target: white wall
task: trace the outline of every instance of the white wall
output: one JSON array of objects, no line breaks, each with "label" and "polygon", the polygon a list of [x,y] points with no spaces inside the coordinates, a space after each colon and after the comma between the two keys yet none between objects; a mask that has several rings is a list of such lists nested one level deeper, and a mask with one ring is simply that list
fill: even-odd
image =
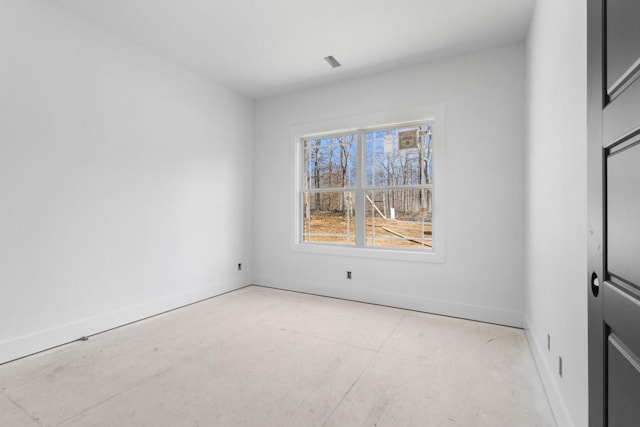
[{"label": "white wall", "polygon": [[[403,307],[511,325],[521,325],[524,306],[524,218],[525,52],[523,43],[499,48],[257,101],[255,112],[255,254],[255,280],[257,284]],[[292,170],[291,130],[295,126],[420,105],[444,103],[446,128],[446,159],[436,159],[446,162],[446,209],[445,262],[440,264],[307,254],[291,251],[290,242],[293,220],[290,211]],[[346,280],[346,269],[353,271],[353,280]]]},{"label": "white wall", "polygon": [[[0,251],[0,363],[30,353],[248,284],[252,282],[252,101],[209,82],[47,2],[31,0],[1,0],[0,5]],[[237,272],[237,262],[244,262],[245,270]]]},{"label": "white wall", "polygon": [[[528,112],[527,152],[526,295],[526,326],[536,360],[560,426],[584,426],[588,425],[587,378],[587,302],[586,211],[586,2],[579,0],[538,0],[528,38],[527,49],[527,90]],[[558,375],[558,356],[563,357],[563,378]],[[547,334],[551,334],[551,351],[547,351]]]}]

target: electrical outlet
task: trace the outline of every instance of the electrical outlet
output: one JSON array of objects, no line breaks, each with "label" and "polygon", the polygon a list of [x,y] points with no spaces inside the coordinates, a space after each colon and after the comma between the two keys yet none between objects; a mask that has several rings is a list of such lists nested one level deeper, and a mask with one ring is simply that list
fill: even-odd
[{"label": "electrical outlet", "polygon": [[562,379],[563,373],[563,360],[561,356],[559,356],[559,375]]},{"label": "electrical outlet", "polygon": [[347,279],[352,279],[352,273],[351,271],[347,271]]},{"label": "electrical outlet", "polygon": [[551,346],[550,339],[550,334],[548,334],[547,339],[548,351],[550,351],[550,344]]},{"label": "electrical outlet", "polygon": [[238,263],[238,271],[241,271],[242,269],[242,264],[240,263]]}]

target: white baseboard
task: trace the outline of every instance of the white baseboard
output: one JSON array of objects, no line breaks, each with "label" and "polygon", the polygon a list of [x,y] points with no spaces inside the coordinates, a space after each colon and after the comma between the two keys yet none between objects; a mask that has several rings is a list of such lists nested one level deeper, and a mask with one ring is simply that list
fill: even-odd
[{"label": "white baseboard", "polygon": [[554,375],[554,372],[549,365],[544,351],[544,347],[534,337],[539,335],[532,331],[527,318],[525,316],[525,332],[538,372],[540,376],[553,412],[558,426],[561,427],[576,427],[571,417],[561,392],[560,391]]},{"label": "white baseboard", "polygon": [[274,288],[362,302],[382,305],[430,313],[515,327],[523,328],[523,316],[521,312],[500,308],[477,305],[446,300],[442,300],[388,292],[383,292],[375,290],[322,284],[310,281],[297,281],[291,283],[291,279],[283,278],[256,280],[256,284]]},{"label": "white baseboard", "polygon": [[190,304],[246,286],[235,281],[216,282],[208,286],[160,298],[114,311],[100,314],[95,316],[60,325],[28,335],[5,341],[0,343],[0,364],[77,340],[84,336],[88,336],[152,316]]}]

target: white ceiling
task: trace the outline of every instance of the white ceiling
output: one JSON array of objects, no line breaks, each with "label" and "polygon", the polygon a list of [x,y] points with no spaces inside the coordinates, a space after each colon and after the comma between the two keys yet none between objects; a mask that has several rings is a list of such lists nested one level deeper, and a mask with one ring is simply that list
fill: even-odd
[{"label": "white ceiling", "polygon": [[[423,62],[432,59],[524,40],[535,0],[55,0],[61,5],[145,46],[252,98],[257,98]],[[322,58],[329,55],[335,56],[344,66],[333,70]]]}]

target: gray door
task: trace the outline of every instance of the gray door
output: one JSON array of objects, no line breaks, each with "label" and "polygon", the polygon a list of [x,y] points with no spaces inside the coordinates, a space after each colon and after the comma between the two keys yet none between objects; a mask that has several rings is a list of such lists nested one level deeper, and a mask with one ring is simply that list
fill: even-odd
[{"label": "gray door", "polygon": [[589,425],[615,427],[640,426],[640,0],[589,0],[588,7],[588,113],[589,265],[587,278],[589,297]]}]

